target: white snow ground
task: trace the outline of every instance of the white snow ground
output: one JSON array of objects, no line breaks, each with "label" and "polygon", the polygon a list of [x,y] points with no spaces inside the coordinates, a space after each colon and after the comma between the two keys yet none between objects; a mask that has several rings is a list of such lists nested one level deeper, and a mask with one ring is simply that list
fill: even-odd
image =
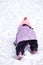
[{"label": "white snow ground", "polygon": [[[0,0],[0,65],[43,65],[43,0]],[[36,32],[37,37],[39,46],[37,54],[33,55],[32,55],[27,51],[26,50],[25,55],[21,61],[16,60],[15,57],[15,52],[16,54],[15,49],[15,47],[13,43],[15,40],[16,33],[19,25],[23,18],[24,17],[27,16],[29,21],[31,22],[31,24],[34,28]]]}]

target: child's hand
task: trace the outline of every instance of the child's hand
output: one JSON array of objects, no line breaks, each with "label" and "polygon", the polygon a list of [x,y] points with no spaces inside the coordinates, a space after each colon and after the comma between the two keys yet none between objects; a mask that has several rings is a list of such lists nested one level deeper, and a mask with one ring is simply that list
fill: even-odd
[{"label": "child's hand", "polygon": [[22,58],[22,53],[20,52],[19,51],[18,60],[21,60]]},{"label": "child's hand", "polygon": [[32,50],[32,54],[36,54],[37,52],[35,49],[33,52]]}]

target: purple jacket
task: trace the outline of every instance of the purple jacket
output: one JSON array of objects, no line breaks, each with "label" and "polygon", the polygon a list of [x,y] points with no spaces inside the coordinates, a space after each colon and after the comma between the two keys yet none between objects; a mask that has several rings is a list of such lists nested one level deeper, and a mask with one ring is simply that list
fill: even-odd
[{"label": "purple jacket", "polygon": [[17,44],[21,41],[26,40],[36,40],[36,35],[34,31],[34,29],[30,28],[27,26],[20,26],[18,29],[16,36],[15,44]]}]

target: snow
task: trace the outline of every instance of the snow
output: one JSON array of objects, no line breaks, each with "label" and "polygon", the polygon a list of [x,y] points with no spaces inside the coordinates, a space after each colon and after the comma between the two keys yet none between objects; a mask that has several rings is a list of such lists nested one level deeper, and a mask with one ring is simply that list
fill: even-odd
[{"label": "snow", "polygon": [[[43,65],[43,0],[0,0],[0,65]],[[25,51],[25,55],[21,61],[17,60],[15,57],[16,53],[14,44],[13,43],[15,40],[17,30],[20,23],[25,16],[27,16],[28,20],[30,21],[32,26],[35,30],[37,36],[38,42],[39,47],[38,50],[37,54],[33,55],[31,54],[27,51]]]}]

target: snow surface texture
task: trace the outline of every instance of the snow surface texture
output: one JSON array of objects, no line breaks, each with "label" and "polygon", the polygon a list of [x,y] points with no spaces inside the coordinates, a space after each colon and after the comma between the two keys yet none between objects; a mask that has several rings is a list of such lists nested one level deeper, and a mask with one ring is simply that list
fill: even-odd
[{"label": "snow surface texture", "polygon": [[[43,0],[0,0],[0,65],[43,65]],[[33,55],[31,54],[27,51],[26,50],[25,55],[21,61],[15,59],[16,51],[15,52],[15,47],[13,43],[15,40],[17,30],[20,23],[25,16],[27,17],[30,22],[32,26],[35,30],[37,37],[39,46],[37,54]]]}]

